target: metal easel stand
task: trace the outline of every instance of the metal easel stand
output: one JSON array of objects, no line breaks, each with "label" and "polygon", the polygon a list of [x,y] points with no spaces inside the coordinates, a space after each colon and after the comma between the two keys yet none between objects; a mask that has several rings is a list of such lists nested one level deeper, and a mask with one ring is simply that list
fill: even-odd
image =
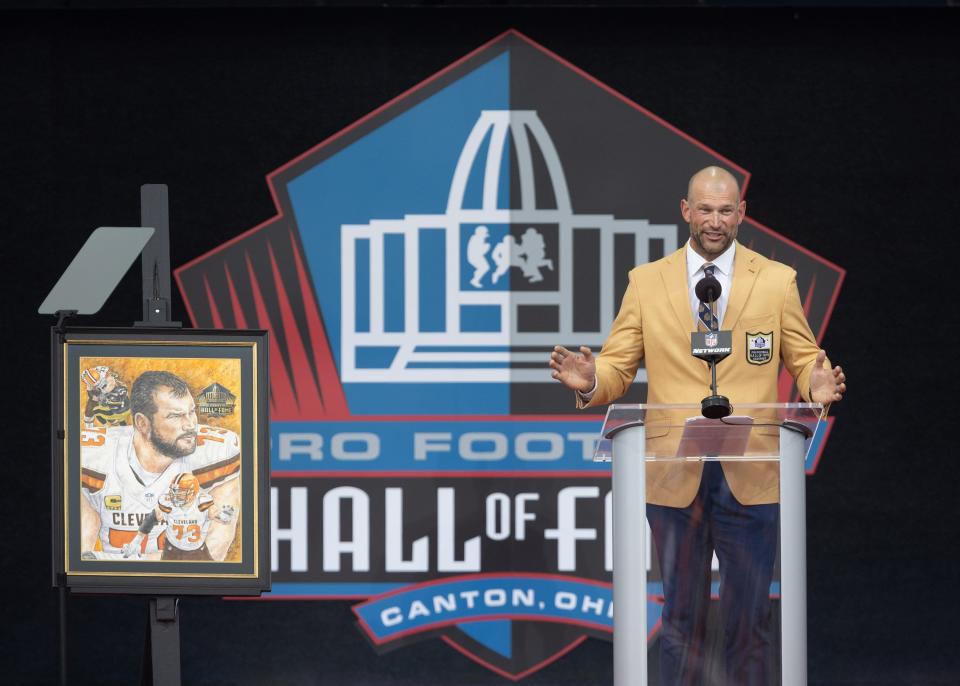
[{"label": "metal easel stand", "polygon": [[179,598],[170,596],[161,596],[149,599],[148,614],[141,677],[141,686],[181,686],[180,636],[179,631]]},{"label": "metal easel stand", "polygon": [[[170,320],[171,304],[171,282],[169,232],[169,207],[167,186],[163,184],[143,184],[141,188],[141,225],[153,227],[156,231],[142,252],[143,319],[134,324],[139,327],[160,327],[179,328],[182,324]],[[181,686],[181,677],[179,614],[179,597],[159,596],[149,600],[141,679],[141,686]]]},{"label": "metal easel stand", "polygon": [[[142,320],[134,323],[137,327],[180,328],[182,323],[171,320],[171,285],[168,188],[163,184],[143,184],[141,188],[141,227],[99,227],[91,236],[39,308],[40,314],[52,314],[58,319],[53,332],[62,337],[67,319],[80,314],[96,314],[137,255],[141,256],[143,279]],[[159,596],[149,600],[141,683],[152,686],[180,686],[179,597]],[[59,679],[62,686],[68,682],[67,656],[68,652],[67,611],[68,585],[64,573],[55,573],[54,585],[59,594]],[[60,392],[54,392],[51,408],[54,462],[52,472],[57,473],[57,457],[63,450],[56,445],[65,438]],[[55,337],[52,341],[51,359],[54,363],[53,378],[57,378],[57,342]],[[90,268],[104,259],[104,247],[112,257],[101,270]],[[63,515],[55,498],[51,506],[56,518]],[[55,534],[53,557],[56,562],[59,551]]]},{"label": "metal easel stand", "polygon": [[135,326],[180,328],[182,323],[171,320],[171,283],[168,187],[164,184],[143,184],[141,188],[141,225],[155,228],[155,232],[142,251],[143,320],[135,322]]}]

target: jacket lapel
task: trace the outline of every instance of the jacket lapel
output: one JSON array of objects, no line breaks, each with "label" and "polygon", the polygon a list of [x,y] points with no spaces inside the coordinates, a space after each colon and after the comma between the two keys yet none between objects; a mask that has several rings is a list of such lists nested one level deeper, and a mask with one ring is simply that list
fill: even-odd
[{"label": "jacket lapel", "polygon": [[687,332],[695,330],[693,318],[688,292],[688,279],[686,270],[685,247],[667,257],[661,275],[668,296],[679,322]]},{"label": "jacket lapel", "polygon": [[759,269],[758,254],[738,243],[736,248],[734,270],[730,295],[722,323],[721,328],[725,330],[732,330],[737,323],[758,275]]}]

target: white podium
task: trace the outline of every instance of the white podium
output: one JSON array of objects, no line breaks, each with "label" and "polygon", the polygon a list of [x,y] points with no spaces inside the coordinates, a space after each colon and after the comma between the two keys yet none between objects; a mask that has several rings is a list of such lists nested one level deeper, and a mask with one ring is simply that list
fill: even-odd
[{"label": "white podium", "polygon": [[594,457],[595,461],[612,461],[613,511],[614,686],[648,686],[647,656],[646,465],[657,462],[720,461],[762,461],[779,463],[780,478],[780,568],[781,682],[783,686],[803,686],[807,684],[805,518],[805,460],[807,445],[823,412],[820,404],[737,404],[731,416],[718,421],[702,417],[699,404],[669,405],[610,405]]}]

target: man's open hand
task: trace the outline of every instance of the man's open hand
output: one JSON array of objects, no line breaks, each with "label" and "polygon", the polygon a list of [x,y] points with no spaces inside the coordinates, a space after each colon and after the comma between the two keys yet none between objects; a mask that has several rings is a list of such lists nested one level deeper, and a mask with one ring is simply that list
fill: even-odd
[{"label": "man's open hand", "polygon": [[846,377],[839,365],[832,369],[824,369],[822,365],[826,357],[826,352],[822,350],[818,353],[810,379],[810,391],[811,401],[826,405],[830,403],[840,401],[846,391]]},{"label": "man's open hand", "polygon": [[552,372],[552,377],[556,379],[572,390],[586,393],[593,389],[596,381],[595,373],[596,369],[591,350],[587,347],[581,345],[579,353],[575,353],[561,346],[556,346],[551,354],[550,365]]}]

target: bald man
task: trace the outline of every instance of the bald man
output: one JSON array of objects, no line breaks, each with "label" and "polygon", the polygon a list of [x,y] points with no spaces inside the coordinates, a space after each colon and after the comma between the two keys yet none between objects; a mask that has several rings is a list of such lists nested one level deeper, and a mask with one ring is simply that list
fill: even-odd
[{"label": "bald man", "polygon": [[[721,329],[733,331],[734,353],[717,366],[718,388],[734,404],[778,401],[778,360],[789,370],[805,400],[827,404],[841,400],[847,388],[841,367],[831,367],[804,317],[793,269],[764,257],[735,241],[746,208],[736,180],[727,170],[712,165],[693,175],[679,209],[691,232],[686,246],[658,261],[633,268],[619,314],[598,357],[585,347],[575,352],[556,346],[549,361],[553,377],[576,392],[577,406],[581,408],[611,403],[627,392],[643,358],[648,372],[648,403],[697,403],[709,392],[710,374],[706,363],[690,355],[690,331],[695,331],[699,304],[693,288],[709,268],[723,286],[717,309]],[[703,675],[705,627],[710,598],[712,556],[715,551],[720,563],[721,589],[720,607],[724,630],[726,682],[730,686],[765,686],[770,683],[772,650],[770,588],[776,555],[779,518],[779,473],[775,462],[656,462],[647,465],[647,514],[661,566],[665,598],[660,639],[660,686],[699,684]],[[749,336],[763,335],[768,348],[752,352],[746,345]]]}]

